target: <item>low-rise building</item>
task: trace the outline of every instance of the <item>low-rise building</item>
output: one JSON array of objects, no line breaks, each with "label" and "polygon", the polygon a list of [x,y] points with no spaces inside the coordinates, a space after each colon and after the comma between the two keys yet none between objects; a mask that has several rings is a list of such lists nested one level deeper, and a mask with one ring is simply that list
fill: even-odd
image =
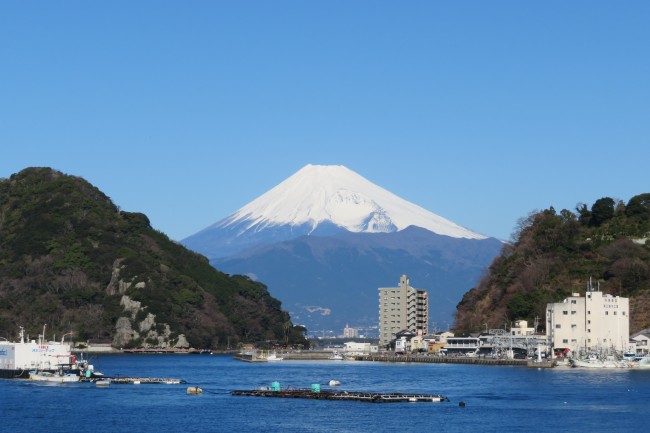
[{"label": "low-rise building", "polygon": [[351,355],[367,355],[378,352],[378,346],[370,343],[354,342],[345,342],[344,345],[344,353]]},{"label": "low-rise building", "polygon": [[631,336],[630,340],[634,342],[635,350],[636,355],[643,355],[650,354],[650,328],[641,331]]}]

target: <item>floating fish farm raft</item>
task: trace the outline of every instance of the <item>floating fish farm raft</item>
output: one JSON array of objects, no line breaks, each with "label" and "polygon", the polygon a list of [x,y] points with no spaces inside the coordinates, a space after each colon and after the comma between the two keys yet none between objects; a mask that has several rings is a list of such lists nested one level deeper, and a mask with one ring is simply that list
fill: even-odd
[{"label": "floating fish farm raft", "polygon": [[112,384],[182,384],[186,383],[183,379],[166,378],[159,378],[137,377],[100,377],[88,378],[82,377],[79,382],[109,382]]},{"label": "floating fish farm raft", "polygon": [[315,391],[311,389],[289,389],[277,390],[259,389],[257,390],[236,390],[231,392],[231,395],[236,396],[270,397],[283,398],[296,398],[320,400],[354,401],[376,403],[393,403],[416,402],[440,402],[449,401],[447,398],[440,395],[418,394],[392,393],[362,392],[334,391]]}]

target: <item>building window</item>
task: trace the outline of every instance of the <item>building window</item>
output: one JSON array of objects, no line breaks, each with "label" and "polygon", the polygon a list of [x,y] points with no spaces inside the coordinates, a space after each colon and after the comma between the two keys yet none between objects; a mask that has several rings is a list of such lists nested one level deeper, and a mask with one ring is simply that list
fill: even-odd
[{"label": "building window", "polygon": [[571,342],[575,344],[576,342],[577,344],[577,340],[576,339],[572,339]]},{"label": "building window", "polygon": [[589,320],[588,319],[587,324],[590,324],[592,322]]},{"label": "building window", "polygon": [[556,329],[560,329],[561,328],[561,324],[556,324],[555,327]]},{"label": "building window", "polygon": [[612,313],[615,315],[617,315],[617,312],[615,311]]},{"label": "building window", "polygon": [[564,310],[566,311],[563,311],[563,315],[568,315],[568,311]]},{"label": "building window", "polygon": [[571,327],[571,329],[576,329],[577,327],[577,325],[576,324],[572,324]]},{"label": "building window", "polygon": [[605,311],[605,315],[608,315],[608,311]]},{"label": "building window", "polygon": [[574,315],[576,314],[576,311],[571,311],[571,314]]},{"label": "building window", "polygon": [[592,331],[589,329],[587,329],[587,332],[589,333]]},{"label": "building window", "polygon": [[572,305],[573,304],[576,304],[576,300],[571,300]]},{"label": "building window", "polygon": [[587,311],[587,314],[590,315],[590,311]]},{"label": "building window", "polygon": [[568,343],[568,339],[563,339],[562,342],[564,343]]}]

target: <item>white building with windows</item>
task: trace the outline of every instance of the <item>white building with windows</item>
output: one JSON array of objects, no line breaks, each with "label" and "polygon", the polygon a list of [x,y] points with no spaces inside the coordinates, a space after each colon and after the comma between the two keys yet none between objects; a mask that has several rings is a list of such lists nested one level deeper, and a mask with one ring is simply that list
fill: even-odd
[{"label": "white building with windows", "polygon": [[418,334],[424,335],[428,334],[428,323],[429,319],[428,296],[427,291],[416,289],[410,286],[409,280],[406,275],[401,275],[399,287],[389,288],[379,288],[379,329],[380,333],[379,346],[385,346],[395,339],[398,332],[405,330]]},{"label": "white building with windows", "polygon": [[603,351],[607,350],[624,351],[628,349],[629,333],[629,299],[602,293],[601,291],[595,290],[590,286],[584,297],[576,293],[559,303],[547,303],[546,321],[547,325],[546,334],[550,345],[556,352],[560,350],[583,351]]}]

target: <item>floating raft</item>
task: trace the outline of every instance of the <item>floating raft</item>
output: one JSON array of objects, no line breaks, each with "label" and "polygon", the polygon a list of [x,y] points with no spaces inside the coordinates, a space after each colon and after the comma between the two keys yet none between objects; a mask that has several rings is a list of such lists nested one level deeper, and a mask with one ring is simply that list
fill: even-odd
[{"label": "floating raft", "polygon": [[308,389],[287,389],[285,390],[236,390],[231,392],[231,395],[236,396],[270,397],[283,398],[295,398],[325,400],[334,400],[355,401],[377,403],[429,402],[440,402],[449,401],[447,398],[440,395],[418,394],[387,393],[365,392],[327,391],[314,392]]},{"label": "floating raft", "polygon": [[83,377],[79,380],[82,382],[89,382],[108,381],[112,384],[182,384],[186,383],[185,381],[180,379],[166,378],[159,378],[137,377],[103,377],[87,378]]}]

